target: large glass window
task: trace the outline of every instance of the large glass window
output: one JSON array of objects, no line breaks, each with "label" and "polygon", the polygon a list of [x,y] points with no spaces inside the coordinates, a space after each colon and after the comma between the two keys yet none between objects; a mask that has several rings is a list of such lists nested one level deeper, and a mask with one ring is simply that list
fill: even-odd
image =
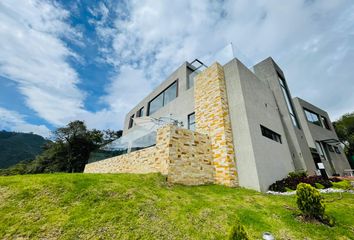
[{"label": "large glass window", "polygon": [[191,113],[193,114],[188,115],[188,129],[195,131],[195,113]]},{"label": "large glass window", "polygon": [[176,80],[173,84],[172,84],[156,97],[151,101],[149,102],[148,111],[148,115],[150,115],[157,111],[159,109],[164,106],[168,103],[173,100],[177,97],[178,89],[177,91],[178,85]]},{"label": "large glass window", "polygon": [[261,125],[260,124],[262,135],[277,142],[282,143],[281,139],[281,135],[280,135],[269,129]]},{"label": "large glass window", "polygon": [[288,90],[284,79],[278,75],[279,82],[285,99],[287,106],[292,122],[294,126],[300,128],[298,122],[293,106],[290,95]]},{"label": "large glass window", "polygon": [[309,110],[304,108],[304,110],[306,117],[308,121],[319,126],[322,126],[319,118],[319,115]]}]

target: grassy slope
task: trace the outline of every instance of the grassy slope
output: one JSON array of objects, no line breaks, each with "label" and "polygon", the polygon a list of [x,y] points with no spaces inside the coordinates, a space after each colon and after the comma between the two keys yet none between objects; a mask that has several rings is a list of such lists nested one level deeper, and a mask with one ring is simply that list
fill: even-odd
[{"label": "grassy slope", "polygon": [[[219,186],[208,186],[192,187],[176,186],[170,187],[165,184],[162,176],[156,174],[142,175],[123,174],[119,175],[79,174],[53,174],[49,175],[36,175],[0,177],[0,239],[13,239],[17,237],[36,239],[40,238],[55,239],[204,239],[224,239],[235,218],[239,217],[242,223],[253,238],[259,239],[263,231],[270,231],[279,239],[348,239],[353,239],[354,233],[353,221],[354,217],[354,195],[343,194],[343,199],[335,202],[327,203],[327,212],[336,218],[337,223],[336,227],[330,228],[326,226],[314,223],[302,223],[294,218],[295,197],[285,196],[271,196],[244,189],[235,189]],[[324,195],[327,200],[338,198],[338,194]]]}]

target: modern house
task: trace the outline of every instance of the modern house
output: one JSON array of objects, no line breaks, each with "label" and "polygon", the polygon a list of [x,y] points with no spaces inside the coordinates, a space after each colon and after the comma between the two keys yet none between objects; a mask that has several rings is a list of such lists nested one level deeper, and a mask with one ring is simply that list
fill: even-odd
[{"label": "modern house", "polygon": [[[169,122],[154,128],[153,134],[141,135],[128,141],[126,154],[87,164],[84,172],[132,172],[136,173],[161,172],[172,182],[194,185],[198,184],[213,183],[233,186],[237,185],[265,192],[270,184],[286,176],[289,172],[306,171],[311,175],[320,174],[327,176],[338,174],[342,175],[344,170],[350,168],[328,115],[326,112],[299,98],[292,98],[284,73],[272,58],[267,58],[250,69],[235,58],[223,65],[217,63],[207,66],[197,59],[191,63],[185,62],[152,92],[139,103],[126,115],[122,137],[128,139],[140,128],[139,122],[151,120],[156,123]],[[135,147],[133,142],[145,142],[141,139],[155,139]]]}]

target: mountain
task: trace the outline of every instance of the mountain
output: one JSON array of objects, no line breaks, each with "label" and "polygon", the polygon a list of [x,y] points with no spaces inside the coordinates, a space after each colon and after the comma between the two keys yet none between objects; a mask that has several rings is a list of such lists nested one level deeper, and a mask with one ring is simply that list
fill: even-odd
[{"label": "mountain", "polygon": [[42,148],[44,144],[48,141],[41,136],[31,133],[22,133],[14,132],[0,131],[0,168],[6,168],[16,164],[21,161],[28,161],[34,159],[36,155],[42,152]]}]

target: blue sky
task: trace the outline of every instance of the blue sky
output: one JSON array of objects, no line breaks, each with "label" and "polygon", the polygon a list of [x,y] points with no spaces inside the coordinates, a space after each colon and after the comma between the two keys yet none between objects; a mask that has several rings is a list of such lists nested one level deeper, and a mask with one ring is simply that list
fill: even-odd
[{"label": "blue sky", "polygon": [[252,65],[269,56],[273,57],[283,69],[293,95],[301,97],[328,111],[333,120],[345,113],[354,111],[354,2],[350,0],[322,1],[316,0],[291,0],[284,2],[276,0],[234,0],[214,1],[194,0],[158,1],[154,0],[134,1],[89,1],[1,0],[0,5],[0,129],[38,133],[48,137],[50,130],[77,119],[84,120],[90,128],[107,129],[121,129],[125,113],[184,61],[189,60],[212,53],[232,42],[235,47],[235,55]]}]

